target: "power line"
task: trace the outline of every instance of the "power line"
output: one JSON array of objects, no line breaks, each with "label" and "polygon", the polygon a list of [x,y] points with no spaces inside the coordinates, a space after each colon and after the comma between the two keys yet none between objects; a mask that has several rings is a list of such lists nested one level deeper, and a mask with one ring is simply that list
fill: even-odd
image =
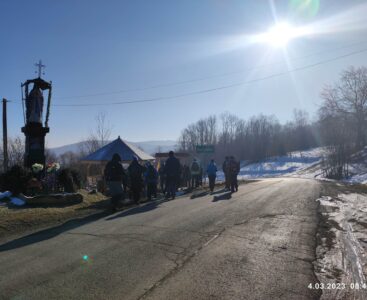
[{"label": "power line", "polygon": [[[176,99],[185,97],[195,95],[203,94],[226,89],[238,86],[250,84],[278,77],[292,73],[312,68],[321,65],[335,61],[358,54],[362,53],[367,52],[367,48],[355,51],[342,55],[329,59],[320,61],[315,63],[285,71],[277,73],[267,76],[251,80],[234,83],[213,88],[190,92],[171,96],[163,96],[151,98],[143,99],[130,100],[126,100],[114,102],[96,103],[74,104],[54,104],[51,106],[64,107],[83,107],[98,106],[117,105],[132,104],[137,103],[152,102],[172,99]],[[20,103],[19,101],[7,100],[11,103]]]},{"label": "power line", "polygon": [[331,62],[335,61],[358,54],[362,53],[367,52],[367,48],[352,52],[339,56],[312,64],[297,68],[255,79],[226,85],[213,88],[190,92],[171,96],[165,96],[143,99],[131,100],[127,100],[115,102],[99,103],[73,104],[55,104],[52,106],[65,107],[80,107],[97,106],[116,105],[120,105],[137,103],[152,102],[173,99],[181,98],[189,96],[203,94],[226,89],[238,86],[245,85],[262,81],[278,77],[292,73],[308,69]]},{"label": "power line", "polygon": [[[203,81],[211,79],[224,77],[247,72],[257,69],[268,67],[272,66],[285,64],[285,62],[276,62],[276,63],[261,65],[253,68],[249,68],[242,70],[235,71],[221,74],[204,77],[192,79],[181,81],[172,82],[160,84],[144,87],[120,90],[119,91],[105,92],[95,93],[82,95],[59,97],[55,97],[55,99],[68,99],[87,98],[92,97],[113,95],[131,92],[143,91],[165,87],[169,87]],[[327,50],[320,51],[303,56],[292,58],[290,58],[291,61],[295,60],[299,60],[322,54],[326,53],[330,53],[332,51],[336,51],[352,47],[357,45],[366,44],[366,40],[361,42],[354,43],[344,46]]]}]

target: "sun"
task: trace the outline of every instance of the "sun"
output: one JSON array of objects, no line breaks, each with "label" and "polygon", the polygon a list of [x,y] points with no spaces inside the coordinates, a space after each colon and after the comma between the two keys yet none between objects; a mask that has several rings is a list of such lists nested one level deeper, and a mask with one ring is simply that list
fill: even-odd
[{"label": "sun", "polygon": [[305,27],[297,27],[293,26],[287,22],[280,22],[271,27],[267,32],[263,33],[257,35],[255,40],[262,43],[266,43],[276,48],[282,47],[286,47],[289,41],[295,38],[309,34],[309,30]]},{"label": "sun", "polygon": [[276,25],[270,28],[266,34],[266,36],[267,42],[271,45],[275,47],[283,47],[287,45],[289,41],[293,38],[294,34],[294,28],[289,24],[285,22],[277,24]]}]

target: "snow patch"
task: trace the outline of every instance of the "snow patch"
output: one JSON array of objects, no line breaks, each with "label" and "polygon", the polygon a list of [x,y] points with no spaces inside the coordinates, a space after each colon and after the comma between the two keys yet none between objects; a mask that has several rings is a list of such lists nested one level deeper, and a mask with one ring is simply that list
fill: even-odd
[{"label": "snow patch", "polygon": [[[318,245],[316,251],[317,261],[314,263],[316,275],[321,283],[325,285],[333,283],[342,283],[346,285],[345,289],[334,290],[324,289],[321,299],[339,299],[343,298],[366,299],[367,295],[367,284],[366,280],[367,270],[367,219],[366,215],[367,209],[367,196],[359,194],[340,194],[336,197],[323,197],[317,200],[320,202],[321,223],[318,234]],[[351,284],[357,284],[366,288],[355,289],[351,289]]]},{"label": "snow patch", "polygon": [[[313,178],[320,174],[320,169],[315,172],[309,171],[305,174],[301,174],[311,168],[317,165],[321,162],[324,152],[324,148],[320,147],[304,151],[290,152],[288,155],[270,158],[254,163],[250,163],[247,161],[242,161],[240,172],[238,176],[239,180],[270,177],[287,176],[309,177]],[[220,182],[224,180],[224,175],[222,171],[217,172],[217,178]]]}]

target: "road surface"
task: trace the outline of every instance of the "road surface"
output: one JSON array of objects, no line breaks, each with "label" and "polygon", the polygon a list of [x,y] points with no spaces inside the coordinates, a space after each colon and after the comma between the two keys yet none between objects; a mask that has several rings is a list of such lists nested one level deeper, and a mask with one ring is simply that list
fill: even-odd
[{"label": "road surface", "polygon": [[317,201],[321,184],[312,180],[285,178],[263,180],[243,185],[230,199],[213,201],[213,195],[199,198],[180,197],[173,201],[148,204],[108,216],[104,215],[73,222],[31,235],[0,245],[0,299],[194,299],[316,299],[320,296],[318,291],[308,289],[308,284],[317,282],[313,272],[313,262],[315,258],[315,238],[317,227]]}]

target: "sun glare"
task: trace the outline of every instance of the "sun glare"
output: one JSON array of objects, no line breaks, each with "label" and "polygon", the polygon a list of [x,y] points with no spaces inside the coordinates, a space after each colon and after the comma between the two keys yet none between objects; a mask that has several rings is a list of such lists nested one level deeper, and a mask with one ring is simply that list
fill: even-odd
[{"label": "sun glare", "polygon": [[274,47],[285,47],[289,41],[295,38],[309,34],[309,30],[305,27],[295,27],[286,22],[281,22],[283,23],[278,23],[272,27],[266,32],[256,36],[255,41],[263,43],[267,43]]}]

